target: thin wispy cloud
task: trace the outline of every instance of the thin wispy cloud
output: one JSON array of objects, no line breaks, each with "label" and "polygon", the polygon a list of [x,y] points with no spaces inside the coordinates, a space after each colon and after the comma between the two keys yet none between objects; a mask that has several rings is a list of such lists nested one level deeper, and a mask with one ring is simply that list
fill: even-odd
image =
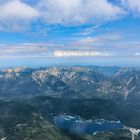
[{"label": "thin wispy cloud", "polygon": [[136,56],[140,56],[140,52],[137,52],[133,54]]},{"label": "thin wispy cloud", "polygon": [[102,47],[108,47],[104,45],[107,43],[107,44],[111,43],[115,43],[122,40],[123,36],[121,34],[115,33],[106,33],[108,34],[104,34],[97,36],[94,37],[92,36],[83,37],[78,40],[74,42],[73,43],[74,46],[83,46],[87,47],[89,46],[94,49],[95,48],[97,47],[95,46]]},{"label": "thin wispy cloud", "polygon": [[59,51],[55,51],[54,54],[55,57],[73,57],[71,56],[76,57],[83,57],[92,56],[90,57],[99,56],[103,56],[108,57],[106,56],[111,56],[114,54],[111,54],[103,52],[89,51],[65,51],[57,50]]},{"label": "thin wispy cloud", "polygon": [[88,27],[79,32],[75,33],[75,35],[76,35],[79,36],[77,35],[82,36],[86,36],[90,35],[95,32],[96,32],[97,29],[99,29],[100,25],[101,24],[97,24],[97,25],[90,27]]}]

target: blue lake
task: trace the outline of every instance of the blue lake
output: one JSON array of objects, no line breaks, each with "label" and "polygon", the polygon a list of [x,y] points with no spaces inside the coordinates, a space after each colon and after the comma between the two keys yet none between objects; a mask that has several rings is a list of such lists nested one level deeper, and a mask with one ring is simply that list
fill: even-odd
[{"label": "blue lake", "polygon": [[96,132],[101,132],[111,130],[118,130],[123,128],[124,127],[122,123],[119,121],[110,121],[102,119],[93,121],[94,120],[87,120],[81,119],[81,118],[77,116],[63,115],[58,115],[60,116],[55,116],[54,119],[56,126],[63,130],[67,131],[72,134],[84,134],[82,133],[89,134],[94,134]]}]

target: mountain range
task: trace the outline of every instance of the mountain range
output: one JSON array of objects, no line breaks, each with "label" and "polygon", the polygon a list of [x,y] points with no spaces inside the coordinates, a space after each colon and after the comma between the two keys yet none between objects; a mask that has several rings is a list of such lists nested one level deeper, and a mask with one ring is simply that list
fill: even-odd
[{"label": "mountain range", "polygon": [[95,97],[119,100],[130,100],[139,98],[140,92],[140,68],[131,68],[109,67],[99,67],[95,66],[83,67],[74,66],[76,67],[53,67],[33,69],[29,68],[13,68],[0,71],[0,98],[25,98],[39,95],[62,96],[70,98],[91,98]]}]

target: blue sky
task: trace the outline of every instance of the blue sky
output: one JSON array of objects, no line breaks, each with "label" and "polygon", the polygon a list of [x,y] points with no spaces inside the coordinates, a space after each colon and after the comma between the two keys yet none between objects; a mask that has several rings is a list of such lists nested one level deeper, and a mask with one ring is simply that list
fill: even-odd
[{"label": "blue sky", "polygon": [[139,58],[140,59],[140,0],[100,0],[96,1],[92,0],[26,0],[0,0],[0,67],[23,66],[38,66],[66,64],[109,65],[132,66],[140,66]]}]

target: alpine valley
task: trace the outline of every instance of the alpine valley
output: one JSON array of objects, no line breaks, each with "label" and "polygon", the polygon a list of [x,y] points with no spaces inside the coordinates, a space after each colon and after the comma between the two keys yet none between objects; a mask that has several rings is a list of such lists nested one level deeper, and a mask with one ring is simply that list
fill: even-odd
[{"label": "alpine valley", "polygon": [[140,140],[139,132],[140,128],[140,68],[134,67],[110,67],[88,66],[59,66],[55,67],[31,68],[21,67],[2,69],[0,71],[0,139],[3,140],[131,140],[132,135],[135,134],[135,140]]}]

